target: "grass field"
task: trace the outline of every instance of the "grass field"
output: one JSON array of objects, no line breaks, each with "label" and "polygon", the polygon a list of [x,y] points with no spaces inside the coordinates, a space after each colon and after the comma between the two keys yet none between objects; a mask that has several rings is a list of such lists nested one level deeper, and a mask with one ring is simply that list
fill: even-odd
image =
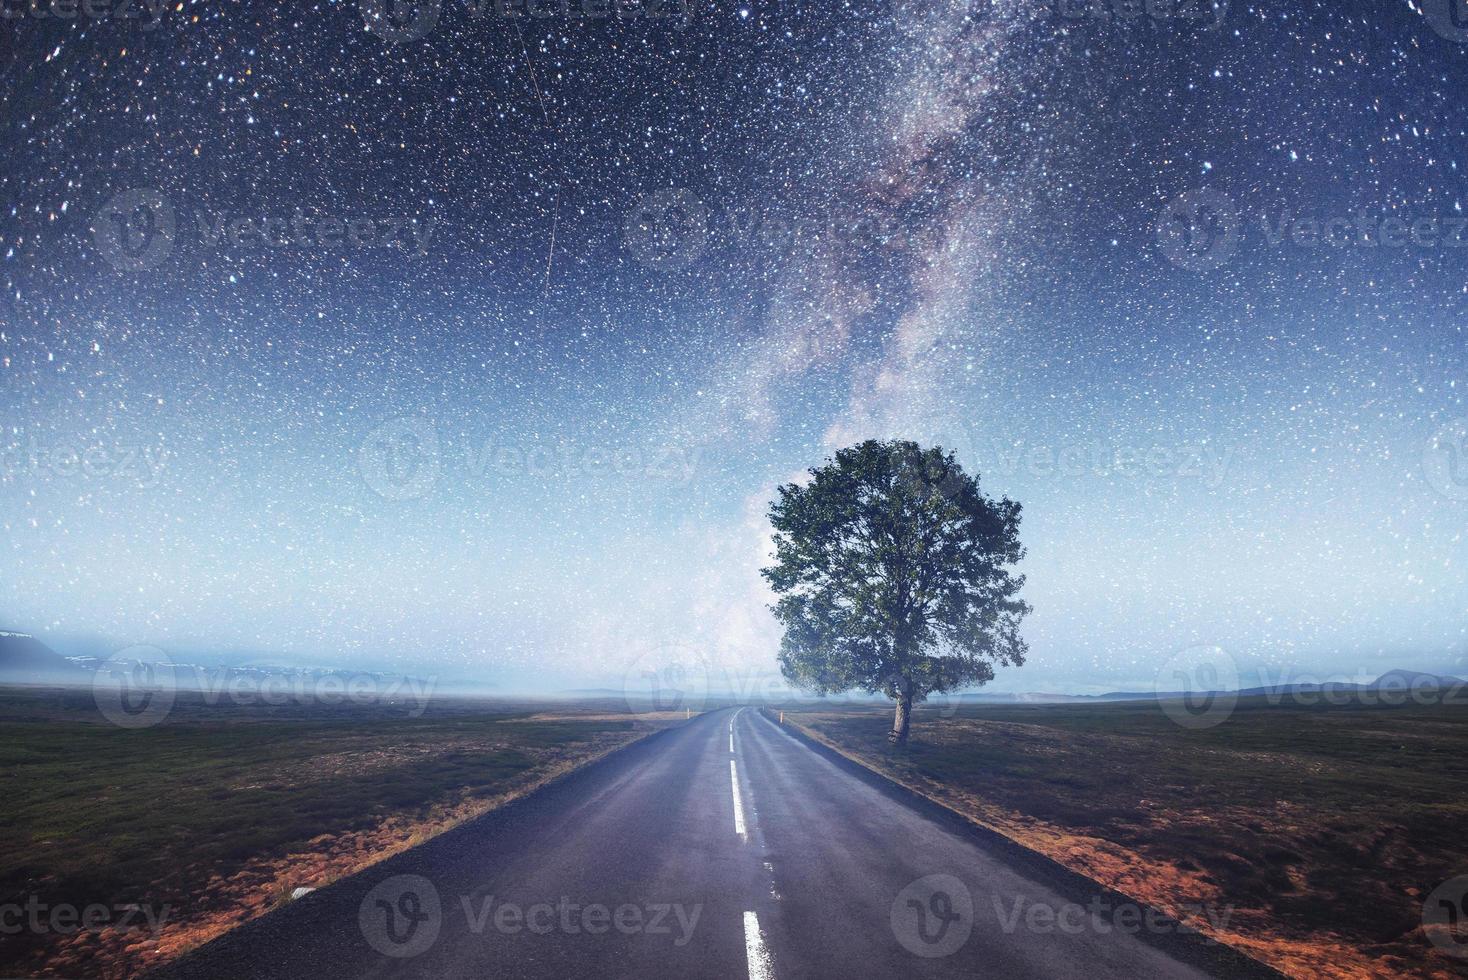
[{"label": "grass field", "polygon": [[[89,692],[0,687],[0,798],[4,799],[0,838],[0,907],[40,903],[43,908],[107,906],[108,926],[63,932],[30,928],[0,935],[0,975],[125,976],[156,964],[288,898],[294,887],[314,887],[366,866],[671,721],[627,714],[625,706],[609,703],[547,704],[526,702],[436,701],[418,718],[394,705],[220,706],[181,693],[166,724],[131,731],[100,722]],[[161,928],[138,928],[147,914],[166,919]]]},{"label": "grass field", "polygon": [[[919,710],[907,748],[889,745],[890,710],[861,707],[787,711],[785,717],[840,751],[1122,892],[1180,915],[1203,906],[1229,913],[1219,937],[1293,975],[1349,977],[1468,976],[1468,962],[1436,952],[1421,929],[1423,900],[1436,887],[1468,869],[1468,708],[1446,705],[1384,707],[1271,705],[1262,699],[1242,699],[1230,719],[1218,727],[1191,731],[1177,726],[1153,703],[963,707],[951,718],[933,709]],[[1207,920],[1188,916],[1207,931]]]}]

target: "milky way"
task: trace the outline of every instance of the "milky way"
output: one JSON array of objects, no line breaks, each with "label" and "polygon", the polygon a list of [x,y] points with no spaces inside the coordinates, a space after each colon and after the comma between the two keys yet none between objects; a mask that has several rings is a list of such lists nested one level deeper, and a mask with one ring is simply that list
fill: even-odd
[{"label": "milky way", "polygon": [[1023,502],[1031,662],[994,686],[1082,691],[1146,682],[1175,650],[1217,644],[1248,667],[1351,674],[1393,666],[1468,671],[1464,305],[1468,295],[1464,109],[1468,39],[1446,7],[1357,2],[1274,5],[995,0],[991,3],[582,4],[78,4],[4,2],[0,61],[5,167],[0,168],[0,627],[38,631],[67,652],[152,643],[170,650],[407,668],[519,687],[611,684],[644,648],[680,643],[751,671],[771,669],[777,637],[758,577],[772,488],[857,438],[901,436],[952,445],[988,490]]}]

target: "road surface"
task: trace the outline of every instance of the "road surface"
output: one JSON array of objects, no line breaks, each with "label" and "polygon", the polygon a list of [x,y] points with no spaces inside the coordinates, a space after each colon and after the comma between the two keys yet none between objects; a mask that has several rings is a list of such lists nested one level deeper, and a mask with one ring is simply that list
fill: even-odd
[{"label": "road surface", "polygon": [[980,835],[814,749],[755,709],[716,710],[651,738],[544,790],[260,918],[195,951],[157,974],[167,978],[330,980],[334,978],[754,978],[871,977],[1138,978],[1268,975],[1234,953],[1185,935],[1039,859]]}]

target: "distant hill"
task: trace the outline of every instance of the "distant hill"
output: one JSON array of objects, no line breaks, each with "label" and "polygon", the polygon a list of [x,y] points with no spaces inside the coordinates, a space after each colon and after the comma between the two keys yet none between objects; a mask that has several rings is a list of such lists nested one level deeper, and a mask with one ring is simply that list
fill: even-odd
[{"label": "distant hill", "polygon": [[[1241,697],[1261,696],[1269,698],[1287,698],[1303,695],[1342,694],[1366,692],[1404,692],[1434,690],[1443,691],[1462,688],[1468,697],[1468,681],[1452,676],[1399,669],[1393,669],[1368,683],[1335,682],[1254,686],[1232,692],[1222,691],[1205,693],[1234,693]],[[1164,700],[1200,695],[1205,692],[1114,691],[1095,695],[1075,695],[1033,692],[1023,693],[968,693],[958,696],[963,703],[1035,703],[1040,704]]]},{"label": "distant hill", "polygon": [[1286,696],[1305,694],[1398,691],[1446,690],[1465,686],[1468,682],[1456,677],[1399,669],[1395,669],[1384,673],[1375,680],[1365,684],[1342,682],[1255,687],[1239,691],[1240,696]]},{"label": "distant hill", "polygon": [[88,680],[90,671],[60,655],[29,634],[0,629],[0,683],[43,684],[77,684]]},{"label": "distant hill", "polygon": [[[202,690],[217,697],[229,697],[231,692],[246,692],[260,689],[262,685],[273,684],[276,691],[314,690],[313,685],[329,680],[342,692],[369,681],[371,692],[390,692],[391,696],[416,697],[434,686],[429,680],[376,671],[351,670],[343,668],[275,665],[225,665],[209,666],[171,661],[166,654],[153,648],[138,648],[135,655],[124,656],[128,651],[106,657],[92,655],[65,657],[51,649],[30,634],[0,629],[0,684],[35,684],[69,686],[91,686],[99,674],[117,676],[134,666],[147,663],[167,665],[161,676],[177,688]],[[150,651],[158,656],[149,659]]]}]

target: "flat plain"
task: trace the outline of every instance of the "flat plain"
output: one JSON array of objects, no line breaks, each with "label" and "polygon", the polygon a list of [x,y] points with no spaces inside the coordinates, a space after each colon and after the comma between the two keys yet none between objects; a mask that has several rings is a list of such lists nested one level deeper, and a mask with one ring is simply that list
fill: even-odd
[{"label": "flat plain", "polygon": [[787,710],[785,717],[822,742],[914,789],[1129,896],[1151,904],[1292,975],[1337,977],[1466,976],[1468,961],[1435,950],[1423,932],[1422,907],[1432,890],[1468,870],[1468,709],[1453,703],[1387,705],[1273,703],[1265,697],[1242,698],[1226,721],[1212,728],[1181,728],[1154,702],[1036,705],[964,705],[955,710],[919,709],[907,747],[889,745],[890,710],[850,705]]},{"label": "flat plain", "polygon": [[[0,687],[0,794],[5,801],[0,838],[0,905],[34,907],[43,926],[0,934],[0,974],[130,977],[289,900],[296,888],[315,888],[397,853],[535,788],[548,780],[671,723],[673,716],[632,715],[622,703],[450,699],[430,701],[419,717],[409,704],[208,704],[201,695],[181,691],[164,724],[128,730],[103,721],[87,691],[77,689]],[[103,924],[89,929],[52,916],[55,909],[106,908]]]}]

